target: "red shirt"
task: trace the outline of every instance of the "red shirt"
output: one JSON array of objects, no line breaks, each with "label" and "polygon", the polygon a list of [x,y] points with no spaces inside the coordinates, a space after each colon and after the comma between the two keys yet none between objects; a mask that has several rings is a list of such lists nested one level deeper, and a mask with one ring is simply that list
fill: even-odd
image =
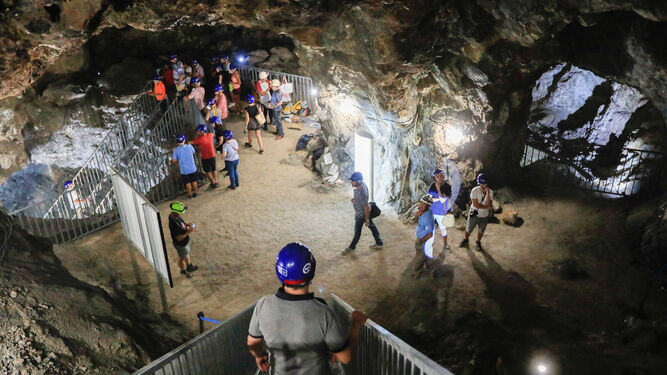
[{"label": "red shirt", "polygon": [[166,86],[167,86],[171,87],[175,85],[173,77],[173,69],[169,68],[170,69],[163,70],[162,73],[163,77],[165,81]]},{"label": "red shirt", "polygon": [[193,144],[199,145],[202,159],[209,159],[215,157],[214,140],[214,133],[207,133],[203,135],[197,137],[192,141],[192,145]]}]

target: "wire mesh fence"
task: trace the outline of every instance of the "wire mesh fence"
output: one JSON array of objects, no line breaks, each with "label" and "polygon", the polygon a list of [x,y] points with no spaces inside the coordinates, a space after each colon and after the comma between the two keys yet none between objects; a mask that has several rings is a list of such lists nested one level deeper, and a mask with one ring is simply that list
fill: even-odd
[{"label": "wire mesh fence", "polygon": [[239,67],[239,71],[241,76],[242,85],[241,90],[244,97],[249,94],[257,95],[255,85],[259,78],[259,73],[263,71],[269,73],[269,79],[278,79],[281,83],[285,81],[290,84],[293,90],[289,95],[292,103],[299,101],[304,101],[308,102],[310,110],[314,112],[316,108],[315,104],[316,90],[311,78],[307,77],[284,73],[267,70],[251,67]]},{"label": "wire mesh fence", "polygon": [[600,194],[604,196],[628,196],[641,193],[650,194],[657,189],[663,172],[664,154],[660,152],[621,147],[616,151],[611,152],[599,145],[593,145],[588,152],[575,155],[560,154],[544,150],[538,146],[525,144],[520,164],[528,178],[532,180]]}]

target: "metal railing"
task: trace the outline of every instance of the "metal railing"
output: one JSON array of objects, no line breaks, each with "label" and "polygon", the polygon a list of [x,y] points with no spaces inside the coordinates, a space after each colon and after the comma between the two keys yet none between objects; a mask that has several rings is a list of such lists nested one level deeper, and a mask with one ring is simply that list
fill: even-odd
[{"label": "metal railing", "polygon": [[[344,366],[346,374],[363,375],[388,374],[405,375],[453,375],[452,373],[394,335],[378,324],[369,319],[362,328],[359,343],[355,351],[353,359],[349,364]],[[341,321],[349,325],[349,317],[353,308],[337,296],[332,294],[330,303],[332,308]]]},{"label": "metal railing", "polygon": [[246,345],[249,325],[255,303],[215,327],[207,331],[161,357],[133,374],[138,375],[150,374],[165,375],[180,375],[245,374],[250,375],[255,373],[256,367],[255,362]]},{"label": "metal railing", "polygon": [[[11,216],[17,224],[33,235],[48,238],[55,243],[64,243],[72,241],[113,224],[119,220],[115,197],[109,174],[100,179],[99,184],[110,187],[107,193],[94,206],[91,202],[82,203],[78,205],[68,199],[64,200],[53,208],[50,202],[42,202],[14,212]],[[153,203],[158,203],[185,193],[185,188],[181,181],[178,166],[170,163],[171,152],[167,152],[144,162],[119,170],[120,174],[129,181]],[[194,157],[197,165],[201,171],[201,161],[198,152]],[[44,213],[50,209],[55,213],[53,217],[44,217]]]},{"label": "metal railing", "polygon": [[[72,179],[77,190],[77,195],[88,198],[91,205],[98,206],[107,194],[109,187],[100,185],[110,167],[115,166],[120,156],[124,155],[135,140],[143,134],[147,125],[159,112],[159,101],[145,93],[153,88],[151,80],[135,98],[127,109],[121,116],[117,126],[113,127],[105,136]],[[43,217],[49,219],[63,218],[61,208],[71,196],[70,192],[64,191],[44,213]]]},{"label": "metal railing", "polygon": [[659,152],[627,148],[622,148],[617,152],[612,153],[604,150],[603,146],[595,145],[586,155],[568,156],[542,150],[540,146],[525,144],[520,165],[529,178],[541,181],[547,181],[557,185],[605,195],[618,196],[627,196],[641,193],[651,193],[658,187],[665,155]]},{"label": "metal railing", "polygon": [[[154,374],[165,375],[201,375],[254,374],[257,369],[253,358],[248,351],[246,343],[249,324],[254,308],[253,304],[222,323],[207,331],[134,373],[134,375]],[[356,349],[352,362],[344,367],[346,375],[373,375],[377,374],[406,375],[453,375],[448,371],[373,321],[368,320],[362,329],[359,344]],[[353,309],[340,298],[332,294],[330,302],[333,310],[343,323],[349,324],[349,316]],[[204,313],[200,313],[198,317],[201,322]]]},{"label": "metal railing", "polygon": [[289,94],[292,104],[300,100],[307,101],[311,112],[315,113],[316,108],[315,103],[316,96],[313,89],[313,83],[311,78],[297,75],[273,71],[252,67],[243,66],[238,68],[241,76],[242,85],[241,90],[244,97],[249,94],[256,95],[255,85],[259,78],[259,73],[263,71],[269,73],[269,79],[279,79],[282,83],[284,77],[288,83],[293,83],[294,92]]}]

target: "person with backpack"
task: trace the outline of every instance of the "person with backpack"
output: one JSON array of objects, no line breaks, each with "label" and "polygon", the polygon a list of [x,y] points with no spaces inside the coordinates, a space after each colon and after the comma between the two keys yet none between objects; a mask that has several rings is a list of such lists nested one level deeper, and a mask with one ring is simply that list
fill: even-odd
[{"label": "person with backpack", "polygon": [[198,185],[197,183],[198,177],[198,173],[194,158],[195,148],[191,145],[186,143],[186,136],[180,133],[177,137],[178,146],[174,149],[171,161],[173,163],[179,163],[181,178],[186,188],[187,194],[190,198],[197,198]]},{"label": "person with backpack", "polygon": [[360,238],[362,229],[364,225],[370,228],[375,240],[375,244],[370,246],[373,249],[381,249],[383,246],[383,242],[380,237],[380,233],[370,217],[369,192],[367,187],[363,180],[362,172],[354,172],[349,179],[354,190],[354,196],[351,200],[355,211],[355,231],[353,239],[349,246],[341,252],[341,255],[345,256],[354,251]]},{"label": "person with backpack", "polygon": [[228,172],[230,179],[230,185],[227,187],[232,190],[233,190],[239,187],[239,178],[237,170],[239,162],[238,148],[239,148],[237,141],[233,138],[233,134],[231,130],[227,130],[223,132],[224,139],[224,143],[222,147],[222,157],[225,163],[225,166]]},{"label": "person with backpack", "polygon": [[480,172],[476,179],[478,186],[472,189],[470,195],[471,203],[464,234],[465,238],[460,244],[460,247],[467,247],[469,243],[469,237],[476,226],[478,229],[476,245],[476,251],[484,251],[481,242],[482,237],[485,231],[490,213],[493,208],[493,192],[488,186],[486,175]]},{"label": "person with backpack", "polygon": [[245,117],[245,129],[248,134],[248,142],[245,143],[245,147],[252,149],[253,131],[258,141],[259,147],[259,153],[262,154],[264,153],[263,145],[260,131],[261,127],[259,123],[256,118],[260,113],[259,105],[256,105],[254,96],[249,94],[247,99],[248,103],[244,111]]}]

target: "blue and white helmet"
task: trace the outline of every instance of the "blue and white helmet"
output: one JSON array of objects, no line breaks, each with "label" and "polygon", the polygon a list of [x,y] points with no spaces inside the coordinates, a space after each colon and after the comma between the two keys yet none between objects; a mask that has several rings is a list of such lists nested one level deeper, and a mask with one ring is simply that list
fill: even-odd
[{"label": "blue and white helmet", "polygon": [[487,184],[487,178],[485,173],[480,173],[476,178],[477,184],[479,185],[483,184]]},{"label": "blue and white helmet", "polygon": [[179,134],[176,138],[177,142],[180,143],[185,143],[186,139],[186,136],[183,134]]},{"label": "blue and white helmet", "polygon": [[297,286],[306,285],[310,283],[314,277],[316,268],[316,261],[310,250],[304,245],[298,242],[294,242],[288,244],[282,248],[277,257],[275,268],[277,276],[284,285],[291,286]]},{"label": "blue and white helmet", "polygon": [[194,85],[195,84],[199,84],[200,82],[198,77],[192,77],[190,80],[190,84]]},{"label": "blue and white helmet", "polygon": [[74,185],[73,181],[69,180],[68,180],[66,181],[65,181],[64,185],[65,189],[69,189],[73,187]]},{"label": "blue and white helmet", "polygon": [[196,131],[198,132],[202,132],[206,133],[207,132],[207,128],[205,124],[199,124],[197,127]]}]

